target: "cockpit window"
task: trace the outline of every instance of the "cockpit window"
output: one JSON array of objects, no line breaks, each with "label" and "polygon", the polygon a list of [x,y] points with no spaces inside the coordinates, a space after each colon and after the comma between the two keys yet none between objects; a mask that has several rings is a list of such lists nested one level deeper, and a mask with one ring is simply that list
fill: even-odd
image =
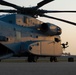
[{"label": "cockpit window", "polygon": [[49,28],[53,29],[56,29],[56,26],[52,26]]}]

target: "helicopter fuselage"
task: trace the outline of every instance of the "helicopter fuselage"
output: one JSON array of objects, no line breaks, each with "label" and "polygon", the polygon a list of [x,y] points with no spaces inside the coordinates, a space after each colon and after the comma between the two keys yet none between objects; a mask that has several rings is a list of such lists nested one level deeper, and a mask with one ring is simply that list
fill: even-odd
[{"label": "helicopter fuselage", "polygon": [[[31,54],[39,56],[60,56],[62,55],[61,40],[60,36],[61,32],[61,28],[53,24],[48,23],[44,23],[36,19],[25,15],[15,14],[10,14],[8,15],[4,15],[0,16],[0,46],[1,44],[0,48],[1,46],[0,51],[0,56],[7,55],[5,54],[13,53],[15,55],[21,54],[23,53],[28,56],[28,54]],[[6,48],[8,49],[6,52]]]}]

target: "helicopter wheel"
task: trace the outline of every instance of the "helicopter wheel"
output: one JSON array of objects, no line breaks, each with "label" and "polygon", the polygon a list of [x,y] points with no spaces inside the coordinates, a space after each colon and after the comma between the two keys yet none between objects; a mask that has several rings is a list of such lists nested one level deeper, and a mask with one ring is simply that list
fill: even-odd
[{"label": "helicopter wheel", "polygon": [[33,55],[29,55],[28,58],[28,62],[37,62],[38,57]]},{"label": "helicopter wheel", "polygon": [[30,62],[32,62],[32,57],[30,56],[29,55],[27,61]]},{"label": "helicopter wheel", "polygon": [[32,58],[33,62],[37,62],[38,57],[37,56],[33,56],[33,60]]},{"label": "helicopter wheel", "polygon": [[1,59],[0,61],[1,63]]},{"label": "helicopter wheel", "polygon": [[54,62],[52,61],[57,62],[57,57],[53,56],[51,57],[50,58],[50,62]]}]

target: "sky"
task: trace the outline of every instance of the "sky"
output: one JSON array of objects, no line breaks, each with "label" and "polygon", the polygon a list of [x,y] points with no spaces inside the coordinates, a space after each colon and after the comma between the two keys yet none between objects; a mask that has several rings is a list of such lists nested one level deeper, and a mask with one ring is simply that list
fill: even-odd
[{"label": "sky", "polygon": [[[61,27],[62,31],[62,32],[61,36],[60,34],[62,43],[64,43],[68,42],[69,47],[63,51],[69,53],[69,51],[72,55],[76,55],[76,26],[66,23],[59,21],[46,18],[42,17],[39,17],[38,19],[44,22],[47,22],[52,23],[60,27]],[[41,9],[50,10],[76,10],[76,0],[55,0],[47,4],[42,7],[41,8]],[[20,6],[28,7],[32,6],[30,7],[35,6],[36,6],[38,2],[43,1],[41,0],[4,0],[14,4],[16,4]],[[49,13],[51,14],[47,14],[47,15],[59,18],[65,19],[76,23],[76,13]],[[8,7],[0,5],[0,9],[14,9],[9,7]],[[4,14],[5,13],[0,13],[0,14]]]}]

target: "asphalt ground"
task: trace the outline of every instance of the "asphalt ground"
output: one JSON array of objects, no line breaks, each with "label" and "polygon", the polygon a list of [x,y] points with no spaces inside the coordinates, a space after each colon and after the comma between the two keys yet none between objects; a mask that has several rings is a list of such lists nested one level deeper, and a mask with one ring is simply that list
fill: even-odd
[{"label": "asphalt ground", "polygon": [[0,75],[76,75],[76,62],[43,62],[31,63],[25,62],[19,63],[15,62],[15,63],[10,62],[12,63],[6,62],[0,62]]},{"label": "asphalt ground", "polygon": [[[12,57],[10,58],[1,60],[1,62],[16,62],[18,63],[21,62],[19,63],[23,62],[27,62],[27,57]],[[72,58],[71,57],[75,60],[73,61],[76,62],[76,56],[60,56],[62,57],[57,57],[58,62],[68,62],[68,58]],[[50,57],[42,57],[44,58],[40,57],[37,61],[38,62],[50,62]]]}]

